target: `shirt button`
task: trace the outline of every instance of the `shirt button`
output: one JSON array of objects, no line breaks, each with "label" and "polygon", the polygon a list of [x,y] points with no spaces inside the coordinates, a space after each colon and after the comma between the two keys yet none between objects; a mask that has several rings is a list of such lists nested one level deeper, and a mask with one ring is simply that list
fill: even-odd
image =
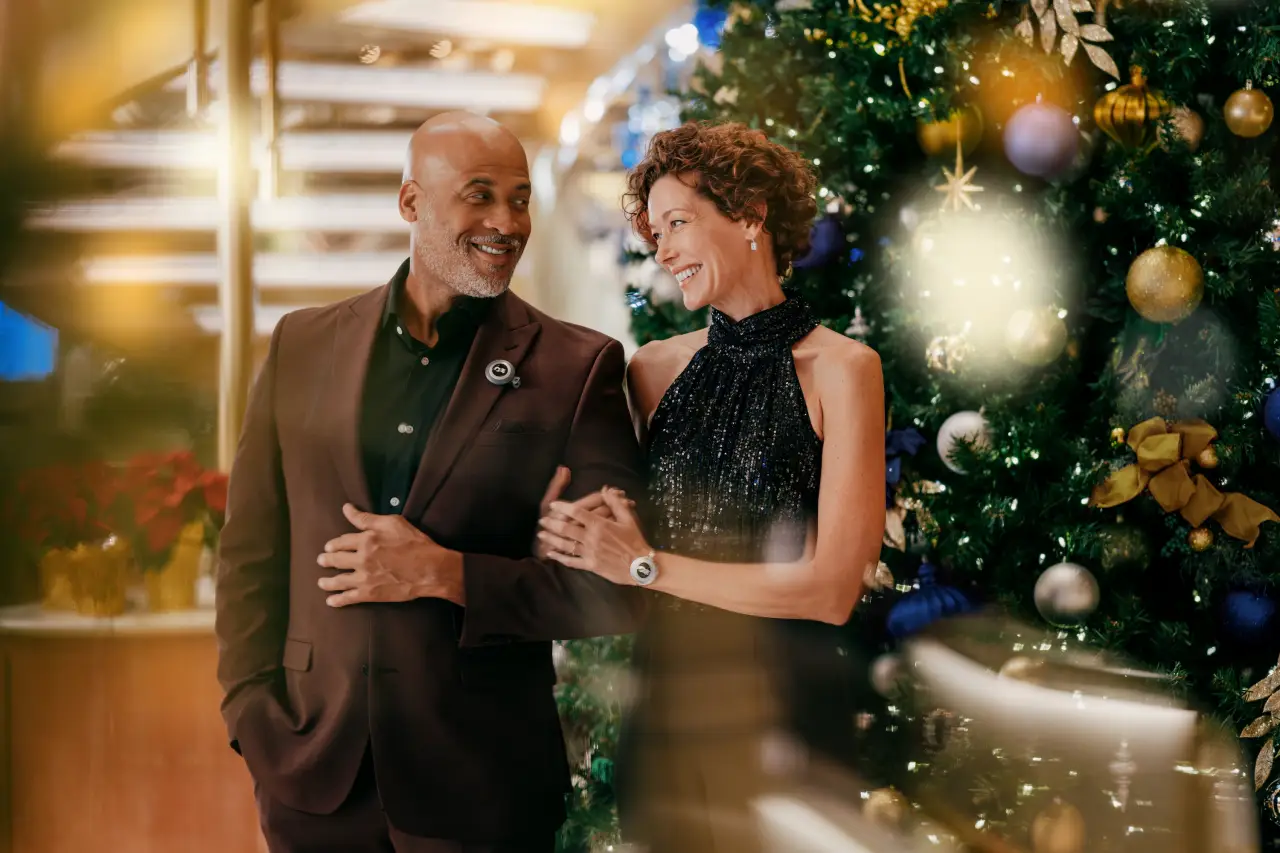
[{"label": "shirt button", "polygon": [[403,330],[401,326],[396,326],[396,331],[398,335],[402,335],[403,334]]},{"label": "shirt button", "polygon": [[425,356],[421,358],[421,366],[425,366],[429,365],[430,361],[430,359],[429,358]]},{"label": "shirt button", "polygon": [[398,507],[400,504],[400,499],[397,497],[392,497],[389,501],[390,506],[394,507]]}]

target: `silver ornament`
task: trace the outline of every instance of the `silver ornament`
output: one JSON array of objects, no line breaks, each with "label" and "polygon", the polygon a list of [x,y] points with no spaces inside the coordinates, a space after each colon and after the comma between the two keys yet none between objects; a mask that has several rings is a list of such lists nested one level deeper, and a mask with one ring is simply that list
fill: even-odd
[{"label": "silver ornament", "polygon": [[888,653],[880,656],[872,664],[870,676],[872,685],[878,693],[887,698],[893,696],[897,691],[904,676],[902,659],[896,654]]},{"label": "silver ornament", "polygon": [[1097,609],[1100,598],[1100,588],[1093,574],[1081,565],[1063,562],[1046,569],[1037,580],[1034,590],[1034,603],[1041,616],[1050,624],[1060,627],[1074,626],[1082,622]]},{"label": "silver ornament", "polygon": [[936,445],[939,456],[949,469],[957,473],[964,473],[962,469],[950,458],[958,440],[963,439],[969,442],[976,448],[986,447],[989,443],[986,419],[977,411],[962,411],[954,414],[945,420],[938,431]]}]

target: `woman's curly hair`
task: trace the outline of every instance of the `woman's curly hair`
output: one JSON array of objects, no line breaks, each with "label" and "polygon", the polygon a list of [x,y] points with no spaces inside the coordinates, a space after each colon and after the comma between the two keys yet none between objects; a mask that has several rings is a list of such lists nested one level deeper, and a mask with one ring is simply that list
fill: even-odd
[{"label": "woman's curly hair", "polygon": [[653,242],[647,207],[652,186],[662,177],[669,174],[696,176],[695,190],[714,203],[720,212],[734,221],[757,221],[760,203],[765,207],[764,229],[772,236],[779,275],[785,275],[793,261],[809,249],[809,233],[818,209],[813,195],[817,182],[809,164],[800,154],[768,139],[765,134],[740,123],[714,124],[706,122],[692,122],[654,135],[644,159],[628,175],[623,207],[636,232],[649,243]]}]

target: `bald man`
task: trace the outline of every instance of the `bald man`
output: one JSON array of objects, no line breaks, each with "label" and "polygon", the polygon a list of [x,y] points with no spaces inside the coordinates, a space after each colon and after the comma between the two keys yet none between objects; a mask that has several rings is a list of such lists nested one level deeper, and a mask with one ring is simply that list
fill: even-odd
[{"label": "bald man", "polygon": [[342,303],[290,313],[278,324],[251,397],[232,475],[217,578],[218,675],[226,693],[222,706],[231,741],[253,776],[263,831],[271,851],[429,851],[435,853],[548,853],[563,817],[569,772],[554,699],[551,640],[631,631],[637,602],[628,589],[539,559],[530,551],[543,505],[554,494],[577,498],[609,485],[637,493],[641,482],[638,450],[623,395],[623,348],[601,334],[554,320],[507,290],[530,233],[530,183],[525,153],[510,131],[483,117],[450,113],[427,122],[413,135],[398,207],[411,229],[409,258],[386,285]]}]

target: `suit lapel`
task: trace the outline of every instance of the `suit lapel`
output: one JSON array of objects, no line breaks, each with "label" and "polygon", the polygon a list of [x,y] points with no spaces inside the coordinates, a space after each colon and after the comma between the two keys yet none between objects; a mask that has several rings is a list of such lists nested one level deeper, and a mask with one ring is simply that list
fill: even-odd
[{"label": "suit lapel", "polygon": [[456,386],[442,417],[431,434],[406,500],[404,514],[411,519],[421,514],[433,498],[471,438],[477,433],[501,395],[505,393],[522,393],[510,387],[491,384],[485,377],[486,368],[494,360],[502,359],[510,362],[517,370],[541,328],[531,317],[523,302],[508,292],[499,298],[478,330]]},{"label": "suit lapel", "polygon": [[328,442],[345,493],[360,510],[374,511],[365,469],[360,438],[363,395],[373,346],[389,291],[389,286],[383,286],[360,297],[339,308],[333,342],[331,379],[321,396],[320,409],[314,414],[321,419],[333,418],[332,440]]}]

